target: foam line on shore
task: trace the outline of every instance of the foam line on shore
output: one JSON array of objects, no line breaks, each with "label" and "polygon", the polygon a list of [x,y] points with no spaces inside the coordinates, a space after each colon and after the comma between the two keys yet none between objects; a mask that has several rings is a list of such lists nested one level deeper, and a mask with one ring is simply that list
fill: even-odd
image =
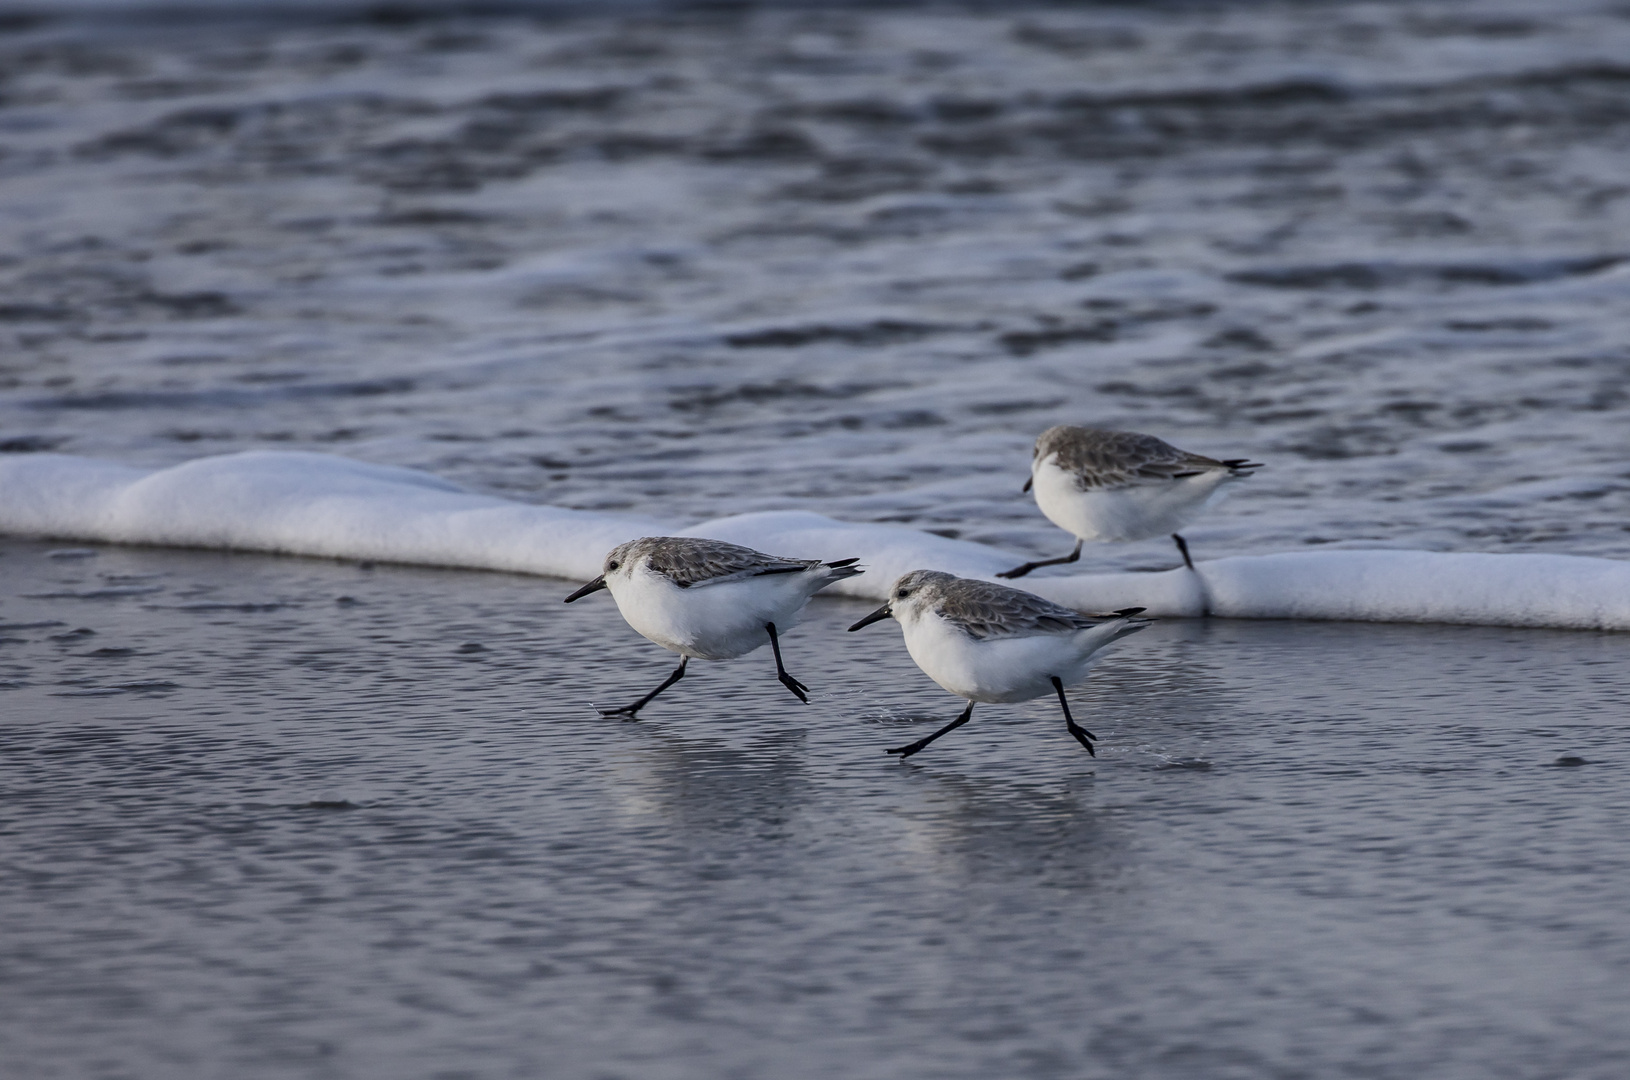
[{"label": "foam line on shore", "polygon": [[[427,473],[308,452],[250,451],[150,471],[68,455],[38,454],[0,458],[0,533],[89,541],[213,548],[514,572],[583,580],[597,574],[605,551],[626,539],[664,533],[718,538],[778,554],[829,559],[859,557],[869,571],[828,591],[877,601],[900,573],[926,567],[984,579],[1024,559],[1021,555],[894,525],[846,523],[805,511],[747,513],[680,528],[651,518],[532,505],[475,493]],[[1630,562],[1563,555],[1328,550],[1231,557],[1201,562],[1195,571],[1037,576],[1021,582],[1024,588],[1087,612],[1143,605],[1151,615],[1453,623],[1529,627],[1630,630]]]}]

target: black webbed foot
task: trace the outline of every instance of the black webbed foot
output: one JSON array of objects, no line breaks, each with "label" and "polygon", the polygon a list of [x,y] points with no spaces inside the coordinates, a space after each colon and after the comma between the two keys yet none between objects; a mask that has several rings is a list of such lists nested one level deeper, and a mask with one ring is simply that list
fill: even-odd
[{"label": "black webbed foot", "polygon": [[1024,576],[1038,568],[1054,565],[1069,564],[1078,561],[1084,541],[1078,540],[1070,555],[1050,559],[1028,562],[1007,571],[997,573],[995,577],[1007,579],[1016,579]]},{"label": "black webbed foot", "polygon": [[637,712],[661,693],[684,677],[689,657],[682,657],[678,666],[670,676],[652,692],[635,702],[618,708],[597,710],[602,717],[620,717],[629,721],[637,720]]},{"label": "black webbed foot", "polygon": [[970,700],[962,713],[954,720],[940,729],[923,738],[905,746],[886,749],[887,754],[897,755],[903,759],[917,753],[942,736],[970,721],[975,703]]},{"label": "black webbed foot", "polygon": [[775,625],[771,623],[766,623],[765,628],[772,646],[777,669],[777,679],[803,703],[808,704],[808,688],[785,670],[779,646],[778,635]]},{"label": "black webbed foot", "polygon": [[1096,757],[1096,753],[1093,741],[1096,737],[1073,719],[1066,696],[1062,680],[1055,676],[1050,678],[1056,693],[1065,719],[1068,732],[1088,751],[1089,755]]},{"label": "black webbed foot", "polygon": [[785,671],[778,673],[778,680],[802,702],[808,704],[808,687]]}]

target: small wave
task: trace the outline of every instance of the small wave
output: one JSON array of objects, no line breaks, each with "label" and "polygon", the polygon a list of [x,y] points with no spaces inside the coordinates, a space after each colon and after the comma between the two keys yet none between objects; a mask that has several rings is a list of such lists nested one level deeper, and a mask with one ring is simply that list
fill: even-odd
[{"label": "small wave", "polygon": [[[986,545],[893,525],[848,523],[800,510],[741,514],[679,529],[653,519],[530,505],[466,491],[428,474],[314,453],[259,451],[205,458],[152,473],[60,454],[0,459],[0,532],[102,541],[245,550],[518,572],[582,580],[597,574],[605,551],[633,537],[663,533],[710,537],[800,557],[860,557],[868,571],[829,590],[842,595],[881,599],[894,579],[910,569],[933,568],[987,580],[1020,557]],[[1198,570],[1052,576],[1025,582],[1028,589],[1087,612],[1142,606],[1153,615],[1389,621],[1630,630],[1630,562],[1575,556],[1320,549],[1200,562]],[[62,598],[114,598],[159,590],[157,585],[49,593]]]},{"label": "small wave", "polygon": [[265,602],[261,603],[247,602],[240,603],[216,602],[214,603],[198,603],[174,605],[146,605],[146,610],[169,610],[190,613],[260,613],[277,611],[302,605],[290,602]]},{"label": "small wave", "polygon": [[811,344],[831,342],[865,347],[917,340],[944,329],[937,326],[894,320],[879,320],[855,325],[815,325],[766,328],[727,335],[724,343],[734,348],[796,348]]},{"label": "small wave", "polygon": [[41,593],[23,594],[25,599],[115,599],[149,594],[163,591],[163,586],[131,586],[127,585],[85,590],[63,590]]},{"label": "small wave", "polygon": [[67,441],[66,437],[29,435],[27,436],[16,436],[0,439],[0,453],[37,453],[53,450]]},{"label": "small wave", "polygon": [[113,410],[158,408],[249,407],[263,404],[271,400],[286,400],[369,397],[411,392],[416,386],[413,380],[405,378],[378,379],[333,383],[276,386],[258,390],[245,390],[225,388],[194,391],[114,391],[92,394],[61,395],[34,399],[23,403],[30,408],[40,410]]},{"label": "small wave", "polygon": [[1529,284],[1597,273],[1626,261],[1624,254],[1571,258],[1444,263],[1416,263],[1385,261],[1267,267],[1238,271],[1226,276],[1234,283],[1288,289],[1343,289],[1370,290],[1431,282],[1452,285],[1507,286]]}]

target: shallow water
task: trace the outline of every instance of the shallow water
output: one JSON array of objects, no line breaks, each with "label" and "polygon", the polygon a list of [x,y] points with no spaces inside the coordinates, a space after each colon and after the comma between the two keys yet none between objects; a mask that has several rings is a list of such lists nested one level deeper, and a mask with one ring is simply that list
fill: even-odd
[{"label": "shallow water", "polygon": [[803,707],[776,684],[767,652],[694,669],[635,724],[599,719],[588,703],[621,703],[656,685],[672,659],[626,629],[605,596],[565,607],[565,584],[530,578],[165,550],[73,549],[0,542],[4,807],[0,1007],[11,1076],[1110,1077],[1616,1077],[1630,1048],[1630,940],[1623,931],[1630,801],[1621,766],[1630,636],[1413,626],[1172,621],[1127,640],[1072,697],[1102,749],[1089,759],[1046,704],[981,707],[973,722],[905,764],[882,753],[954,714],[958,705],[914,669],[892,624],[843,632],[868,605],[821,599],[785,641],[788,666],[816,691]]}]

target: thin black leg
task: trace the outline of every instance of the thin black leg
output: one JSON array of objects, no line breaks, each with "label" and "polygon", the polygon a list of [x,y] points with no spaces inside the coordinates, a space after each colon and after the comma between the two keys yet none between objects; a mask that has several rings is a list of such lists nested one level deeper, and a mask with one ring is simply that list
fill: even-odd
[{"label": "thin black leg", "polygon": [[779,681],[791,691],[801,701],[807,704],[808,700],[807,694],[808,688],[785,670],[779,648],[777,631],[773,623],[765,623],[775,657]]},{"label": "thin black leg", "polygon": [[1052,676],[1051,681],[1055,688],[1066,722],[1069,733],[1095,758],[1096,754],[1092,740],[1096,737],[1075,722],[1071,714],[1061,679]]},{"label": "thin black leg", "polygon": [[598,711],[605,717],[622,716],[630,720],[637,719],[636,713],[665,690],[684,677],[689,657],[682,657],[678,666],[672,674],[652,692],[630,705],[613,709],[602,709]]},{"label": "thin black leg", "polygon": [[1175,533],[1171,535],[1182,556],[1184,564],[1188,569],[1193,570],[1194,565],[1191,559],[1187,543],[1181,535]]},{"label": "thin black leg", "polygon": [[899,755],[902,759],[917,753],[942,736],[970,721],[974,706],[974,701],[969,701],[964,711],[954,720],[942,728],[923,738],[906,746],[888,749],[886,753]]},{"label": "thin black leg", "polygon": [[1010,570],[996,574],[998,578],[1015,579],[1025,576],[1034,569],[1052,565],[1074,563],[1079,559],[1084,541],[1078,539],[1073,551],[1069,555],[1046,560],[1028,562]]}]

